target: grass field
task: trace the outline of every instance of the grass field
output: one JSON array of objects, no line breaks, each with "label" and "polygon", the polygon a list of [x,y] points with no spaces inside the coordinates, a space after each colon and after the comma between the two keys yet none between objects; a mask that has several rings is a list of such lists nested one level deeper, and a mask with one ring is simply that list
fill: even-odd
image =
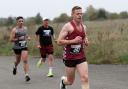
[{"label": "grass field", "polygon": [[[85,22],[86,24],[88,29],[87,30],[88,36],[90,43],[90,44],[86,49],[87,61],[88,59],[89,63],[100,64],[102,63],[107,64],[128,64],[128,34],[128,19],[123,19],[125,20],[120,19],[122,20],[115,20],[99,21]],[[12,47],[12,43],[9,42],[9,37],[10,31],[12,27],[0,27],[0,55],[13,55],[13,52],[11,48]],[[27,26],[29,29],[29,34],[31,37],[32,38],[30,42],[29,43],[28,48],[29,46],[29,51],[30,55],[35,56],[39,56],[39,50],[36,48],[35,43],[36,43],[34,34],[38,26],[36,25],[31,24]],[[54,52],[55,57],[62,57],[62,47],[61,47],[54,43],[55,54]],[[51,23],[52,26],[54,27],[56,36],[57,37],[63,25],[63,23],[55,24]]]}]

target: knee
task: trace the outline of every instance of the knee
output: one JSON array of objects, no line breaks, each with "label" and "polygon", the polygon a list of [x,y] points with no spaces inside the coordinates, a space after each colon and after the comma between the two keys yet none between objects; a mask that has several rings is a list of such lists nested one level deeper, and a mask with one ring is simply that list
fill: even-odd
[{"label": "knee", "polygon": [[88,83],[89,79],[87,74],[82,76],[81,77],[81,82],[84,83]]}]

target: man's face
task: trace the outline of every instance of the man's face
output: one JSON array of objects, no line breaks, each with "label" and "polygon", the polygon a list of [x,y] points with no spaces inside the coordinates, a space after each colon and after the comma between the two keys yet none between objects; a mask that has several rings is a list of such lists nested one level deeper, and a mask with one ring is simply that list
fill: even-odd
[{"label": "man's face", "polygon": [[79,10],[75,10],[72,12],[72,16],[75,21],[80,22],[82,21],[82,15],[83,17],[82,9],[77,9]]},{"label": "man's face", "polygon": [[18,19],[17,21],[17,25],[20,27],[22,27],[24,22],[24,20],[22,19]]},{"label": "man's face", "polygon": [[48,22],[50,22],[48,20],[44,20],[43,23],[44,26],[48,26]]}]

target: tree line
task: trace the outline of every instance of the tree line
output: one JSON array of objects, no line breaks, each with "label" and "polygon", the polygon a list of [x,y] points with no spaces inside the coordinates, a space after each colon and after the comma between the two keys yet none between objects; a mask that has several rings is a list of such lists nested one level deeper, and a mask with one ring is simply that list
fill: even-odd
[{"label": "tree line", "polygon": [[[127,19],[128,17],[128,13],[127,11],[123,11],[119,13],[113,12],[114,13],[110,13],[110,12],[105,10],[104,8],[96,9],[91,5],[87,7],[86,10],[83,15],[83,20],[86,21],[102,20],[112,19],[110,20],[117,19]],[[42,20],[42,15],[41,17],[40,13],[37,13],[37,15],[32,17],[25,18],[26,24],[41,24]],[[16,17],[12,17],[10,16],[6,18],[0,18],[0,26],[5,26],[3,25],[7,26],[15,24],[16,21],[15,20]],[[61,13],[63,14],[60,14],[60,16],[56,17],[52,20],[51,21],[56,23],[65,22],[69,21],[71,18],[71,16],[69,16],[65,13]]]},{"label": "tree line", "polygon": [[[128,12],[127,11],[123,11],[119,13],[113,12],[114,13],[110,13],[110,12],[105,10],[104,8],[96,9],[91,5],[87,7],[85,12],[83,14],[83,20],[86,21],[90,21],[101,20],[105,20],[112,19],[110,20],[117,19],[127,19],[128,17]],[[72,18],[65,13],[63,13],[58,17],[54,18],[54,20],[52,21],[57,22],[65,22],[71,19]]]}]

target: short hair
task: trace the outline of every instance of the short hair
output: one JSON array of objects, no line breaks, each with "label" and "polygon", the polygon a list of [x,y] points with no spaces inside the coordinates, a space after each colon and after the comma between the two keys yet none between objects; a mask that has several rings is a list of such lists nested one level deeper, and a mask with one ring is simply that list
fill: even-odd
[{"label": "short hair", "polygon": [[74,12],[76,10],[83,9],[79,6],[75,6],[72,8],[72,12]]},{"label": "short hair", "polygon": [[21,16],[16,17],[16,20],[23,19],[25,19]]}]

